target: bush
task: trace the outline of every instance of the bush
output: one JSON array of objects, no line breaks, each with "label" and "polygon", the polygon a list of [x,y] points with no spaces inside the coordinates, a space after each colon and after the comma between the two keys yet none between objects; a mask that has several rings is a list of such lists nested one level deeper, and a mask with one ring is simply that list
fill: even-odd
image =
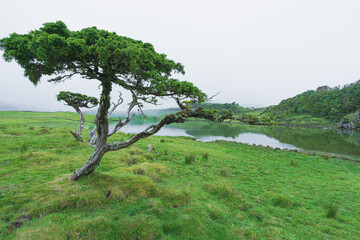
[{"label": "bush", "polygon": [[214,195],[221,198],[230,200],[231,201],[236,199],[237,198],[241,198],[241,196],[239,192],[235,189],[227,182],[223,181],[221,181],[217,182],[211,183],[204,185],[204,189],[206,190],[213,195]]},{"label": "bush", "polygon": [[26,143],[23,143],[21,146],[20,151],[23,152],[27,151],[28,147]]},{"label": "bush", "polygon": [[132,156],[126,160],[126,162],[128,165],[129,166],[136,164],[142,161],[143,160],[142,157],[134,155]]},{"label": "bush", "polygon": [[253,114],[243,114],[242,117],[243,121],[251,125],[266,125],[270,126],[273,125],[277,125],[277,122],[273,121],[270,117],[266,116],[260,116]]},{"label": "bush", "polygon": [[42,134],[49,134],[50,133],[48,128],[43,128],[39,130],[39,133]]},{"label": "bush", "polygon": [[279,206],[285,208],[287,208],[298,207],[300,204],[294,201],[293,200],[283,196],[278,196],[273,199],[273,205],[275,206]]},{"label": "bush", "polygon": [[339,212],[339,207],[338,205],[334,203],[331,203],[325,206],[326,211],[327,209],[326,213],[326,217],[328,218],[331,218],[335,219]]},{"label": "bush", "polygon": [[298,163],[296,162],[292,159],[291,160],[290,165],[294,167],[298,167]]},{"label": "bush", "polygon": [[194,163],[196,158],[195,154],[191,153],[185,156],[185,163],[188,164],[192,164]]},{"label": "bush", "polygon": [[223,169],[220,171],[220,175],[223,177],[227,177],[230,176],[227,170],[228,169]]}]

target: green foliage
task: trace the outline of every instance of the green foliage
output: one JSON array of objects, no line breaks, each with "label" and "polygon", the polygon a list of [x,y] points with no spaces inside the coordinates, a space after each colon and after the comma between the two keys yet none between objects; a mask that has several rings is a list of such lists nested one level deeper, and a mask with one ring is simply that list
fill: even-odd
[{"label": "green foliage", "polygon": [[224,110],[220,111],[222,112],[222,117],[225,119],[231,119],[229,118],[233,117],[233,110],[231,109],[226,109],[228,110]]},{"label": "green foliage", "polygon": [[21,146],[20,151],[22,152],[26,152],[28,149],[28,147],[26,143],[23,143]]},{"label": "green foliage", "polygon": [[94,97],[90,97],[79,93],[74,93],[67,91],[60,91],[60,92],[57,96],[57,100],[60,101],[65,101],[69,106],[82,107],[89,107],[88,105],[89,103],[95,106],[98,104],[98,99]]},{"label": "green foliage", "polygon": [[186,155],[185,158],[185,163],[187,164],[191,164],[195,163],[196,155],[194,153],[190,153]]},{"label": "green foliage", "polygon": [[287,119],[292,119],[294,115],[310,115],[314,117],[323,117],[337,122],[346,115],[359,110],[360,104],[360,81],[346,85],[342,88],[338,87],[332,88],[326,87],[328,86],[319,87],[316,91],[310,90],[291,98],[282,101],[279,105],[269,107],[263,112],[281,121],[285,121]]},{"label": "green foliage", "polygon": [[205,102],[207,103],[193,104],[194,107],[201,107],[205,109],[215,109],[219,111],[223,111],[225,112],[231,110],[232,112],[232,114],[236,114],[236,115],[244,113],[252,110],[251,108],[247,108],[239,106],[238,104],[234,102],[232,103],[223,103],[225,104],[217,103],[209,103]]},{"label": "green foliage", "polygon": [[189,82],[171,78],[172,73],[185,74],[183,65],[167,58],[165,54],[157,53],[151,44],[136,40],[92,27],[76,31],[70,31],[62,21],[44,23],[40,29],[31,31],[27,34],[21,34],[13,33],[8,37],[0,40],[0,49],[4,51],[3,56],[6,61],[15,60],[24,70],[24,74],[35,85],[39,84],[41,76],[56,76],[48,81],[57,82],[65,80],[76,74],[86,79],[96,79],[103,83],[113,83],[135,94],[139,99],[153,103],[157,102],[157,97],[166,96],[172,96],[180,98],[186,97],[201,102],[206,99],[206,94]]},{"label": "green foliage", "polygon": [[335,219],[339,212],[339,208],[338,204],[336,204],[332,202],[333,203],[328,204],[325,206],[326,212],[326,216],[327,218],[331,218]]},{"label": "green foliage", "polygon": [[225,177],[227,177],[231,175],[229,174],[227,169],[222,169],[220,172],[220,176]]},{"label": "green foliage", "polygon": [[273,200],[273,205],[285,208],[291,208],[300,206],[301,205],[294,200],[287,197],[281,196],[276,196]]},{"label": "green foliage", "polygon": [[270,117],[262,115],[258,115],[250,113],[244,113],[246,114],[242,114],[242,119],[247,123],[253,125],[265,125],[269,126],[273,125],[277,125],[277,123],[270,118]]},{"label": "green foliage", "polygon": [[208,160],[209,158],[209,154],[210,153],[207,152],[203,153],[202,157],[203,155],[203,159]]},{"label": "green foliage", "polygon": [[[77,119],[77,114],[64,112],[48,113],[20,112],[3,112],[0,116],[0,126],[7,126],[0,131],[0,239],[174,239],[357,239],[360,234],[358,223],[360,216],[358,209],[360,172],[357,161],[346,161],[333,157],[326,160],[322,157],[271,149],[224,141],[208,143],[197,142],[183,137],[152,136],[130,148],[108,153],[95,173],[75,182],[67,180],[75,168],[83,164],[91,147],[84,143],[78,143],[67,133],[75,122],[67,119]],[[197,153],[200,159],[204,152],[211,156],[205,164],[184,165],[184,153]],[[130,166],[122,160],[135,156],[141,158],[140,162]],[[52,128],[48,135],[38,134],[39,125]],[[225,169],[232,174],[228,177],[221,177],[220,172]],[[275,134],[283,128],[271,128],[264,130]],[[30,147],[23,153],[18,150],[23,143]],[[153,144],[157,151],[147,152],[148,144]],[[10,228],[18,221],[23,221],[23,226],[16,228]],[[113,136],[114,140],[127,137],[121,133]],[[296,161],[301,167],[290,166],[290,159]],[[143,169],[143,174],[134,174],[139,169]],[[87,119],[92,122],[95,117],[88,115]],[[336,210],[328,210],[330,205],[334,205]],[[314,135],[307,135],[307,140]],[[256,129],[266,129],[260,126]],[[35,127],[35,131],[28,128]]]}]

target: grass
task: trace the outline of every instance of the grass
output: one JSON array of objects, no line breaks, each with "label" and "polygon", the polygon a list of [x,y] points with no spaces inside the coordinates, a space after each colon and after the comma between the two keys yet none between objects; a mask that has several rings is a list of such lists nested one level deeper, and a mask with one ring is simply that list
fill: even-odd
[{"label": "grass", "polygon": [[185,163],[188,164],[193,164],[195,163],[196,155],[193,153],[189,153],[191,154],[186,154],[185,157]]},{"label": "grass", "polygon": [[[360,234],[359,226],[360,171],[358,162],[308,155],[230,142],[200,143],[184,137],[151,137],[140,141],[128,149],[107,153],[95,173],[74,183],[67,178],[88,159],[93,147],[76,141],[68,131],[77,129],[78,115],[70,113],[0,112],[0,239],[357,239]],[[111,140],[126,140],[130,135],[118,133]],[[183,164],[186,157],[193,158],[192,164]],[[147,152],[148,144],[153,144],[155,150]]]}]

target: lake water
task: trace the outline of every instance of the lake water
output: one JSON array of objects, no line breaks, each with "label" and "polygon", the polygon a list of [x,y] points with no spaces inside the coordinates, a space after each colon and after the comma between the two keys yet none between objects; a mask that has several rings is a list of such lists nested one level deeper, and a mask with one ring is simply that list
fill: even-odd
[{"label": "lake water", "polygon": [[[280,127],[255,126],[240,124],[216,123],[205,121],[189,121],[182,124],[176,124],[165,126],[155,135],[164,136],[188,136],[196,138],[198,141],[209,142],[219,140],[234,141],[249,144],[253,144],[265,146],[269,146],[273,148],[305,150],[327,152],[357,156],[360,156],[360,131],[344,131],[336,129],[316,129],[310,128],[288,127],[278,126]],[[137,121],[124,127],[121,131],[128,133],[136,133],[143,130],[154,123]]]}]

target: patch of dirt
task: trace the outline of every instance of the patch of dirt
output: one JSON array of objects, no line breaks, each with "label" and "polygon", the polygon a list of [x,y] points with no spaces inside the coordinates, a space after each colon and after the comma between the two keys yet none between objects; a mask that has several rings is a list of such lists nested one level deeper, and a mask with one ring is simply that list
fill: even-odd
[{"label": "patch of dirt", "polygon": [[23,226],[24,222],[28,221],[32,219],[32,214],[28,215],[23,215],[18,218],[18,220],[10,224],[10,226],[8,228],[8,234],[12,233],[12,231]]}]

